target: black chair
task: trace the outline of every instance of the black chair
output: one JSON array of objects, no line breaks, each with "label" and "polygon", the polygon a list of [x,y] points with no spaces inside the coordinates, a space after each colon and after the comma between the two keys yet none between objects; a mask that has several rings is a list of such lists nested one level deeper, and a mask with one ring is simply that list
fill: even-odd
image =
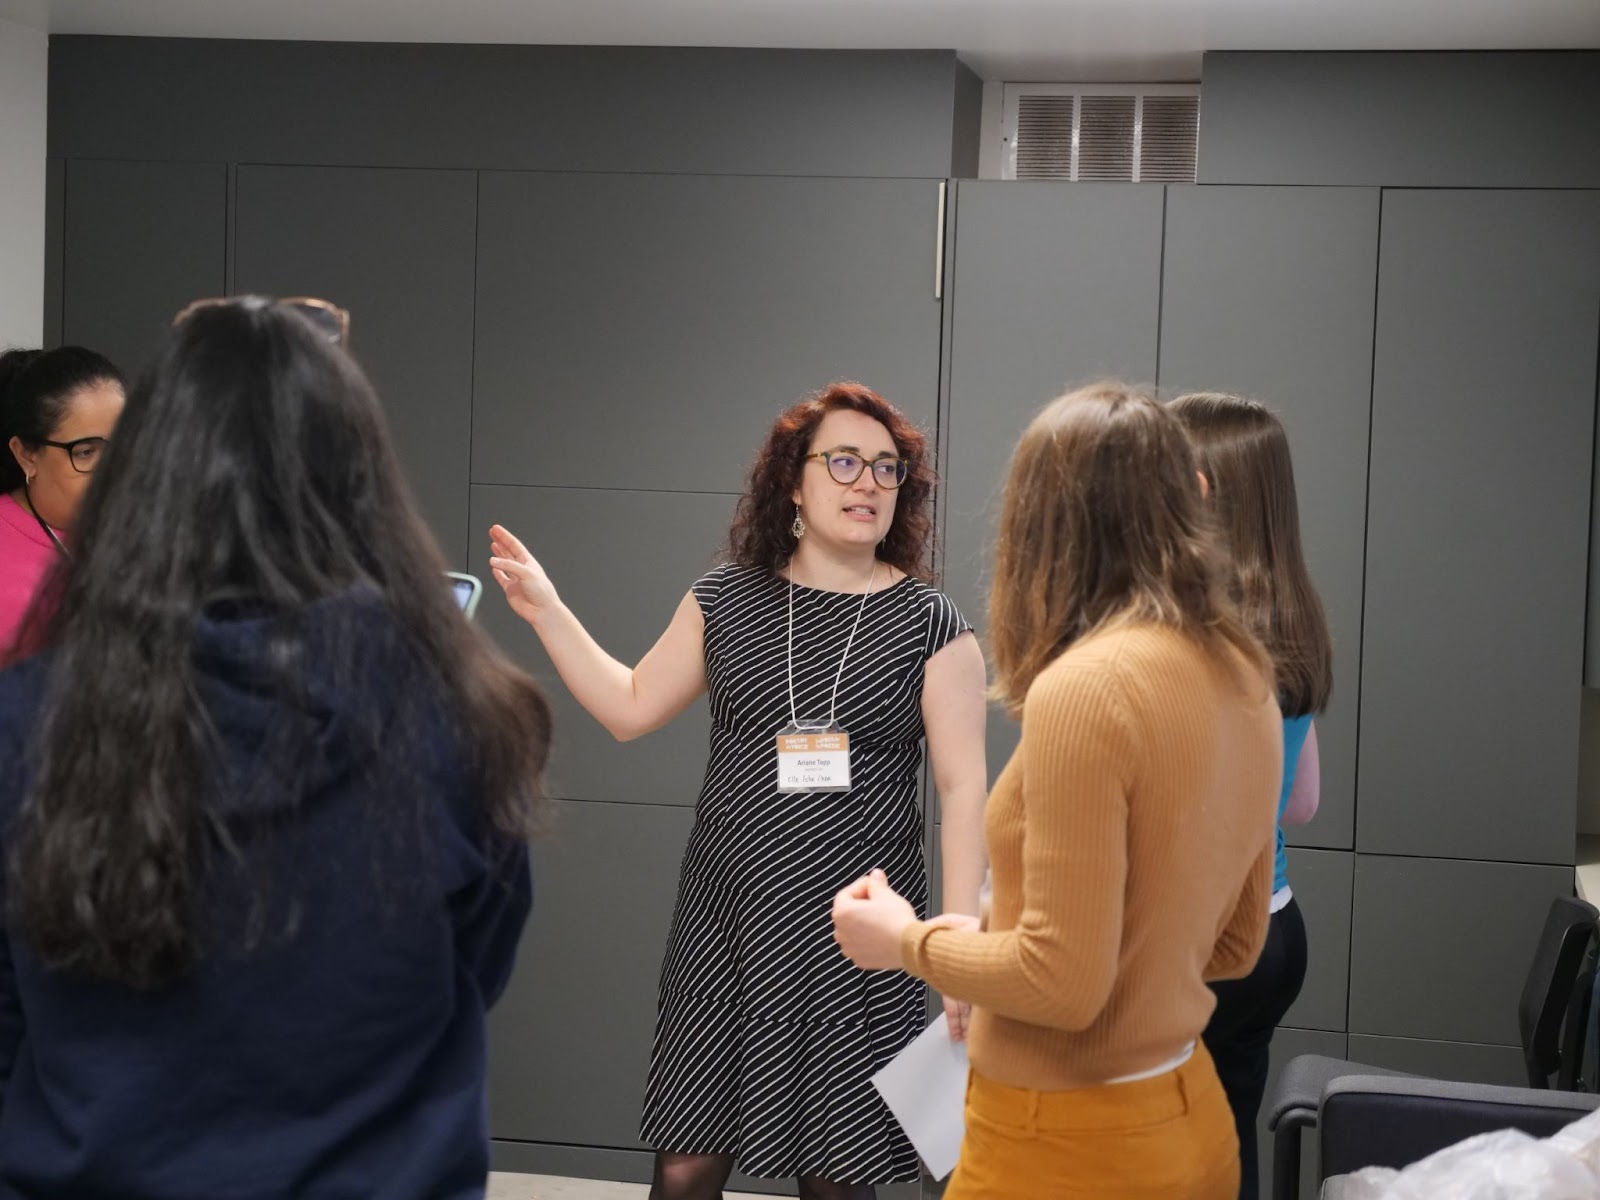
[{"label": "black chair", "polygon": [[[1582,900],[1560,896],[1551,903],[1525,982],[1518,1008],[1518,1022],[1530,1087],[1549,1090],[1552,1075],[1569,1079],[1577,1069],[1586,1020],[1573,1017],[1582,967],[1600,928],[1600,910]],[[1346,1076],[1395,1079],[1414,1078],[1404,1073],[1322,1056],[1304,1055],[1289,1061],[1280,1076],[1268,1109],[1268,1129],[1274,1134],[1273,1200],[1292,1200],[1299,1187],[1302,1130],[1318,1124],[1322,1098],[1331,1083]]]},{"label": "black chair", "polygon": [[1580,1005],[1586,1009],[1589,989],[1581,978],[1581,968],[1594,943],[1600,910],[1578,898],[1561,897],[1552,902],[1522,992],[1518,1009],[1518,1023],[1530,1088],[1549,1088],[1553,1077],[1576,1070],[1582,1049],[1574,1042],[1563,1048],[1562,1034],[1575,1037],[1582,1027],[1572,1017]]},{"label": "black chair", "polygon": [[1561,1032],[1560,1059],[1556,1073],[1555,1089],[1562,1091],[1600,1092],[1600,995],[1595,986],[1600,973],[1600,934],[1584,953],[1571,1003]]},{"label": "black chair", "polygon": [[1540,1138],[1548,1137],[1600,1107],[1600,1094],[1449,1082],[1413,1077],[1350,1075],[1331,1081],[1321,1099],[1317,1118],[1323,1198],[1330,1200],[1345,1190],[1344,1177],[1367,1166],[1402,1168],[1477,1134],[1512,1128]]}]

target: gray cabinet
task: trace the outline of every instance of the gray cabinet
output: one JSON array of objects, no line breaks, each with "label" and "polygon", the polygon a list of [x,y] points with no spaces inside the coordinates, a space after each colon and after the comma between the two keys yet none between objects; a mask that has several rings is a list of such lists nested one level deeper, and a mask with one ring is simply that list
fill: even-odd
[{"label": "gray cabinet", "polygon": [[490,1106],[492,1134],[499,1139],[619,1148],[636,1147],[654,1022],[659,971],[672,911],[678,867],[693,817],[687,809],[665,806],[562,803],[554,806],[549,831],[534,845],[536,907],[522,941],[515,975],[490,1020]]},{"label": "gray cabinet", "polygon": [[[1156,376],[1159,325],[1163,191],[1160,187],[961,181],[957,186],[956,230],[949,297],[954,309],[950,355],[947,479],[944,489],[944,587],[970,620],[982,627],[989,583],[990,553],[1010,454],[1023,429],[1041,407],[1074,384],[1109,375],[1149,384]],[[988,726],[990,775],[999,774],[1016,742],[1016,725],[996,710]]]},{"label": "gray cabinet", "polygon": [[237,169],[234,290],[272,295],[313,295],[338,303],[352,313],[351,347],[378,391],[414,494],[454,567],[466,566],[468,441],[472,424],[473,299],[476,178],[475,172],[245,165]]},{"label": "gray cabinet", "polygon": [[1349,1033],[1506,1046],[1519,1042],[1516,1014],[1518,997],[1552,898],[1572,894],[1572,870],[1563,867],[1357,854],[1354,877],[1349,996]]},{"label": "gray cabinet", "polygon": [[714,562],[733,512],[733,497],[711,494],[477,485],[472,490],[471,568],[486,582],[478,617],[498,643],[535,673],[545,685],[555,711],[555,735],[547,784],[561,799],[694,806],[702,782],[708,750],[709,714],[703,697],[665,730],[620,745],[570,697],[531,629],[510,610],[487,568],[489,526],[499,522],[516,533],[546,568],[561,595],[603,647],[625,663],[638,662],[664,630],[695,579]]},{"label": "gray cabinet", "polygon": [[1600,192],[1385,191],[1375,347],[1361,704],[1361,744],[1357,848],[1368,852],[1571,864],[1574,848],[1580,686],[1583,656],[1600,276]]},{"label": "gray cabinet", "polygon": [[227,170],[223,163],[143,162],[69,160],[65,165],[64,195],[65,215],[61,269],[62,341],[91,347],[107,355],[132,377],[163,337],[177,312],[192,300],[225,294],[227,206]]},{"label": "gray cabinet", "polygon": [[1160,382],[1164,397],[1200,390],[1230,391],[1261,399],[1281,415],[1290,436],[1307,562],[1326,608],[1335,646],[1333,699],[1317,725],[1322,771],[1321,808],[1311,825],[1284,831],[1295,844],[1347,848],[1354,846],[1356,749],[1373,330],[1378,251],[1379,194],[1376,189],[1273,187],[1174,187],[1168,189],[1162,304]]},{"label": "gray cabinet", "polygon": [[935,181],[485,172],[482,179],[472,476],[475,483],[736,493],[772,420],[783,408],[834,379],[856,379],[876,389],[932,433],[937,409],[940,315],[934,285],[939,189]]}]

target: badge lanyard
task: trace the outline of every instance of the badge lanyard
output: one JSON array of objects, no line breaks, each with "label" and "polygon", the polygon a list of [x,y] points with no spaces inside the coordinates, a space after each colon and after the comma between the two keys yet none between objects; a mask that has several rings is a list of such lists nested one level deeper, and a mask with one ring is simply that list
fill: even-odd
[{"label": "badge lanyard", "polygon": [[25,480],[23,489],[30,511],[55,548],[62,557],[70,557],[66,548],[60,540],[53,528],[39,514],[32,501],[29,481]]},{"label": "badge lanyard", "polygon": [[793,651],[795,583],[791,564],[789,598],[787,657],[788,686],[791,705],[791,725],[777,737],[778,778],[777,784],[779,792],[846,791],[851,787],[849,734],[837,726],[837,698],[845,667],[875,582],[877,565],[875,561],[853,625],[845,645],[832,691],[827,722],[799,722],[794,686]]}]

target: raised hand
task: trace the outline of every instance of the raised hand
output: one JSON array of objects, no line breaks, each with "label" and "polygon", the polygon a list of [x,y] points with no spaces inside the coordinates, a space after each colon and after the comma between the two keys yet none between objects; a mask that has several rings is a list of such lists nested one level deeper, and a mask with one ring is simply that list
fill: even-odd
[{"label": "raised hand", "polygon": [[516,536],[503,526],[496,524],[490,530],[490,567],[493,578],[500,584],[513,611],[520,617],[531,624],[559,604],[557,593],[544,569]]}]

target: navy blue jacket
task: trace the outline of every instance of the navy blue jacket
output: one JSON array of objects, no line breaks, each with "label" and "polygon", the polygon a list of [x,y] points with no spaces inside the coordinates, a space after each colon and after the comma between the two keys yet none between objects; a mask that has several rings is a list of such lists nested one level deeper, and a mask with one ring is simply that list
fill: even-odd
[{"label": "navy blue jacket", "polygon": [[[364,669],[342,682],[318,677],[319,654],[308,655],[307,688],[315,731],[310,784],[293,797],[263,786],[260,756],[279,705],[263,686],[264,624],[249,618],[207,621],[196,646],[204,699],[228,757],[213,802],[245,849],[248,870],[215,869],[206,896],[212,948],[196,972],[179,984],[145,993],[45,971],[14,927],[0,933],[0,1198],[91,1200],[453,1200],[484,1195],[487,1166],[485,1012],[505,987],[532,897],[528,855],[521,844],[491,854],[470,779],[441,718],[425,723],[418,755],[421,803],[387,798],[371,736],[413,674],[398,663],[381,609],[369,599],[362,620],[338,622],[338,637],[366,628],[373,650]],[[46,654],[0,673],[0,829],[11,830],[29,789],[31,743],[52,660]],[[260,946],[246,953],[242,931],[251,896],[266,895],[269,927]]]}]

